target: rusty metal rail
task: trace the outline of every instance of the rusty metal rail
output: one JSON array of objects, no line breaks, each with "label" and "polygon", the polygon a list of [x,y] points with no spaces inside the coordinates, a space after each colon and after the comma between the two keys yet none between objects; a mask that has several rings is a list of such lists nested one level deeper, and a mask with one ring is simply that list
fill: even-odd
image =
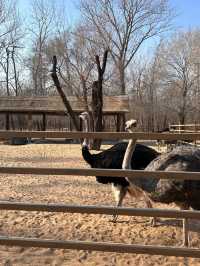
[{"label": "rusty metal rail", "polygon": [[49,131],[0,131],[0,138],[4,138],[7,139],[14,137],[19,137],[42,138],[64,138],[79,139],[87,137],[88,138],[112,139],[114,140],[121,139],[129,139],[131,138],[141,140],[196,140],[200,139],[200,133],[181,133],[183,134],[177,133],[153,133],[135,132],[133,133],[121,132],[79,132]]},{"label": "rusty metal rail", "polygon": [[53,212],[74,213],[99,214],[114,215],[114,214],[126,216],[137,216],[154,217],[177,218],[183,218],[200,219],[200,211],[182,210],[165,209],[167,210],[159,209],[154,209],[140,208],[120,207],[116,208],[116,207],[107,206],[85,205],[81,206],[79,205],[53,204],[29,203],[18,202],[0,201],[0,209],[3,210],[34,211],[49,212]]},{"label": "rusty metal rail", "polygon": [[81,169],[73,168],[47,168],[25,167],[0,167],[0,173],[5,174],[24,174],[47,175],[67,175],[90,176],[106,176],[119,177],[123,177],[125,176],[130,178],[133,177],[138,177],[136,178],[145,177],[158,178],[158,179],[162,178],[163,179],[175,179],[180,180],[184,179],[191,180],[200,180],[200,172],[195,172],[167,171],[169,172],[161,171],[156,171],[134,170],[130,170],[108,169],[98,169],[100,168],[85,169],[79,168]]},{"label": "rusty metal rail", "polygon": [[88,250],[93,251],[112,252],[125,253],[146,254],[155,255],[172,256],[191,257],[196,258],[200,258],[200,249],[189,248],[169,247],[162,246],[146,245],[123,244],[119,243],[105,242],[98,242],[76,241],[64,241],[58,240],[42,239],[30,238],[4,237],[0,237],[0,245],[14,246],[29,247],[52,248],[59,249],[65,249]]}]

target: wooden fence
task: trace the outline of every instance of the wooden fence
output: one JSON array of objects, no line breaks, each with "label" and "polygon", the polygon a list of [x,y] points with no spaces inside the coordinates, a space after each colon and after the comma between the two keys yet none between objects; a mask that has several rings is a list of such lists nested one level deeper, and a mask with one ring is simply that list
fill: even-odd
[{"label": "wooden fence", "polygon": [[185,132],[190,133],[200,132],[200,124],[184,124],[186,125],[180,124],[169,124],[169,131],[172,132],[177,132],[181,133]]},{"label": "wooden fence", "polygon": [[[88,250],[110,252],[148,254],[154,255],[177,256],[200,258],[200,249],[194,248],[172,247],[149,245],[141,245],[101,242],[71,241],[66,241],[43,239],[11,237],[0,237],[0,245],[14,246],[65,249]],[[163,217],[174,218],[191,218],[200,219],[200,211],[176,210],[151,209],[121,208],[98,206],[80,206],[57,204],[39,204],[15,202],[0,202],[0,210],[7,210],[39,211],[52,212],[60,212],[98,214],[115,214],[131,216]],[[74,175],[103,176],[107,175],[112,176],[142,177],[146,176],[160,178],[191,179],[200,180],[200,172],[170,172],[158,171],[154,172],[150,171],[121,170],[111,169],[74,169],[52,168],[38,168],[16,167],[0,167],[0,173],[15,174],[57,175]],[[30,132],[8,131],[0,131],[0,137],[4,138],[17,137],[30,137],[39,138],[43,137],[50,138],[78,138],[88,137],[90,138],[113,139],[126,139],[131,138],[143,140],[152,139],[171,139],[190,139],[195,140],[200,139],[200,134],[190,133],[181,134],[149,133],[93,133],[71,132]]]},{"label": "wooden fence", "polygon": [[158,133],[136,132],[132,133],[122,132],[87,132],[89,133],[83,132],[76,132],[54,131],[0,131],[0,138],[5,139],[9,139],[13,137],[19,137],[42,138],[64,138],[81,139],[86,137],[89,138],[95,138],[111,140],[124,139],[129,139],[131,138],[139,140],[183,140],[181,139],[188,140],[200,140],[200,133],[181,133],[183,134],[175,133],[171,134],[167,133]]}]

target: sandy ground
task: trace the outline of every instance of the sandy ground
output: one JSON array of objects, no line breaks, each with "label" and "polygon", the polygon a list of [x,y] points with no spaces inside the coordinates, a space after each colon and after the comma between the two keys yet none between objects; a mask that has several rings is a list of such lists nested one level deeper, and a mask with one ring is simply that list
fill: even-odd
[{"label": "sandy ground", "polygon": [[[153,228],[148,224],[149,219],[144,217],[119,217],[119,222],[114,224],[109,221],[110,217],[105,215],[89,215],[73,214],[12,211],[0,211],[0,235],[5,236],[32,237],[44,238],[62,240],[74,240],[107,241],[139,244],[151,244],[181,246],[182,242],[181,237],[182,237],[181,222],[173,219],[163,219],[157,227]],[[0,175],[0,200],[46,203],[54,203],[102,205],[114,205],[114,200],[110,186],[96,183],[95,177],[66,176]],[[146,266],[161,265],[171,266],[182,265],[200,265],[200,259],[189,259],[186,261],[182,258],[142,255],[66,250],[12,247],[0,246],[0,265],[10,266],[14,265],[18,266],[27,265],[39,266],[40,265],[64,266],[94,265],[109,266],[142,265]],[[73,167],[75,168],[88,167],[81,157],[81,150],[80,145],[64,144],[33,144],[22,146],[0,145],[0,166],[9,166],[58,167]],[[200,248],[200,221],[190,220],[191,238],[191,246]],[[125,206],[144,207],[143,201],[135,200],[127,196],[124,203]],[[163,206],[156,204],[154,207],[175,208],[175,206]]]}]

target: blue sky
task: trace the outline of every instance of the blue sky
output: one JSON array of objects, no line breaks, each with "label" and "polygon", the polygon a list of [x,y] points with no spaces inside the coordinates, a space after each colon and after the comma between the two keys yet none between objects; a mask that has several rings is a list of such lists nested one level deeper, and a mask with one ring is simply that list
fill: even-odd
[{"label": "blue sky", "polygon": [[[67,16],[67,21],[71,24],[72,24],[77,20],[79,16],[79,12],[77,7],[79,2],[79,0],[54,0],[53,2],[58,6],[60,7],[61,5],[61,8],[64,2],[66,10]],[[32,0],[18,0],[19,5],[19,9],[22,15],[26,17],[28,20],[29,16],[30,8]],[[46,0],[47,2],[49,1],[47,0]]]},{"label": "blue sky", "polygon": [[[174,6],[175,6],[179,15],[175,20],[175,25],[183,29],[188,29],[192,27],[195,27],[200,26],[200,18],[199,20],[200,14],[200,0],[169,0],[173,7]],[[73,22],[77,20],[78,18],[78,13],[76,5],[78,4],[79,0],[64,0],[66,8],[67,9],[68,21],[73,24]],[[33,0],[19,0],[20,5],[20,9],[22,13],[22,14],[27,15],[29,11],[29,4]],[[63,0],[54,0],[58,5],[62,5],[63,1]]]},{"label": "blue sky", "polygon": [[179,15],[175,20],[175,25],[184,29],[188,29],[188,28],[200,26],[200,0],[170,0],[170,3],[174,6],[175,6]]}]

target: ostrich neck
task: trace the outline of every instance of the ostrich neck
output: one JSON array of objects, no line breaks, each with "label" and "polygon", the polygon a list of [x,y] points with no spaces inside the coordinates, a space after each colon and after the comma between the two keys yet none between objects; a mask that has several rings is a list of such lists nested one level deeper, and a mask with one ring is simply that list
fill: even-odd
[{"label": "ostrich neck", "polygon": [[136,144],[136,140],[132,139],[130,139],[128,143],[126,151],[124,157],[122,165],[122,169],[131,169],[131,161],[133,153],[135,149]]},{"label": "ostrich neck", "polygon": [[[86,118],[82,121],[84,121],[85,128],[85,132],[89,132],[89,123],[88,118]],[[89,144],[87,137],[86,139],[85,137],[82,145],[85,146],[87,146],[88,148]]]}]

